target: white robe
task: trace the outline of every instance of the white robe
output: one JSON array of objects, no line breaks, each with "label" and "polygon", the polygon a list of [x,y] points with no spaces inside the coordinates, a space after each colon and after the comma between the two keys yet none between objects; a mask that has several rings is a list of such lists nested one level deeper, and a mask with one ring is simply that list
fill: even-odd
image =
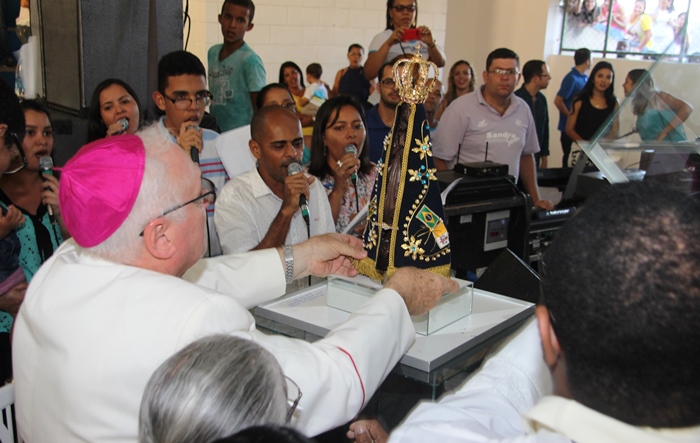
[{"label": "white robe", "polygon": [[625,443],[660,443],[665,442],[688,443],[700,441],[700,426],[682,429],[656,429],[632,426],[604,415],[575,401],[551,395],[552,385],[551,378],[543,359],[541,343],[536,321],[532,319],[527,327],[513,337],[485,363],[483,367],[457,391],[444,397],[437,403],[421,403],[391,435],[390,443],[427,442],[454,443],[459,442],[482,443],[594,443],[604,442]]},{"label": "white robe", "polygon": [[137,440],[138,414],[143,390],[152,372],[168,357],[197,338],[214,333],[229,333],[254,340],[272,352],[287,375],[299,385],[303,394],[297,426],[304,434],[313,435],[342,424],[355,416],[414,340],[415,334],[410,318],[400,296],[394,290],[384,289],[345,323],[314,344],[281,336],[270,336],[258,332],[248,308],[282,294],[285,287],[284,270],[277,251],[273,249],[238,255],[201,260],[184,277],[194,282],[138,268],[111,263],[83,254],[70,239],[42,267],[33,279],[16,322],[13,349],[18,429],[23,438],[30,443],[83,441],[96,442],[133,442]]}]

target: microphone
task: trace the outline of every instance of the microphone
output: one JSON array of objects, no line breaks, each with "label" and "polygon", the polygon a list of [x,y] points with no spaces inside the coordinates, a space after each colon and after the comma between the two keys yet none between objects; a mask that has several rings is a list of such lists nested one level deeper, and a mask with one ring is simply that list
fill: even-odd
[{"label": "microphone", "polygon": [[122,129],[118,134],[122,134],[126,132],[129,127],[129,122],[126,118],[122,118],[117,121],[117,123],[119,123],[121,125]]},{"label": "microphone", "polygon": [[[53,170],[52,172],[53,164],[53,159],[49,156],[42,156],[39,160],[39,166],[43,174],[53,175]],[[47,210],[49,217],[50,222],[52,225],[55,224],[55,217],[51,205],[47,205]],[[45,178],[42,180],[47,181]]]},{"label": "microphone", "polygon": [[[190,151],[192,161],[199,164],[199,153],[198,149],[194,146],[191,146]],[[189,126],[185,129],[189,130],[191,128],[195,130],[195,131],[199,131],[199,126],[197,125],[192,125],[194,126]]]},{"label": "microphone", "polygon": [[[351,153],[356,156],[357,154],[357,150],[355,146],[351,144],[346,146],[345,146],[344,150],[345,154]],[[352,176],[351,174],[351,179],[354,186],[356,186],[357,180],[357,173],[353,172]]]},{"label": "microphone", "polygon": [[[301,210],[303,217],[308,227],[310,224],[309,211],[305,195],[302,193],[299,197],[299,206]],[[288,176],[292,176],[303,171],[299,163],[295,162],[289,164],[287,168]]]}]

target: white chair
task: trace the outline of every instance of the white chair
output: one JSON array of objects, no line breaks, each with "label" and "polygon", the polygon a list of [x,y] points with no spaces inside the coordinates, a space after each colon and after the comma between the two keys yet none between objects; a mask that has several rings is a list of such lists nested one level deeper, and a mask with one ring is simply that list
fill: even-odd
[{"label": "white chair", "polygon": [[0,387],[0,408],[2,411],[0,426],[0,443],[15,443],[15,438],[14,407],[15,395],[14,384],[7,384],[4,386]]},{"label": "white chair", "polygon": [[230,178],[252,170],[256,165],[256,160],[250,151],[248,143],[250,139],[250,125],[246,125],[223,133],[216,138],[216,146],[217,152]]}]

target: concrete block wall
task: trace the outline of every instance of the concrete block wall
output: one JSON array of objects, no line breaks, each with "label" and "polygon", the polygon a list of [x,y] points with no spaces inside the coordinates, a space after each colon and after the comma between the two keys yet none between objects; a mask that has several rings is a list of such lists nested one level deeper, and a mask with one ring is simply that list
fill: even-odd
[{"label": "concrete block wall", "polygon": [[[331,85],[338,70],[347,66],[347,49],[350,44],[359,43],[367,50],[372,38],[385,28],[386,0],[254,0],[256,7],[253,30],[246,35],[246,41],[261,57],[265,65],[268,83],[278,81],[279,66],[287,60],[295,61],[303,71],[310,62],[322,63],[324,73],[322,79]],[[189,0],[189,11],[192,21],[188,50],[198,56],[206,66],[206,56],[208,48],[223,41],[217,18],[224,0]],[[448,0],[419,0],[418,24],[428,26],[440,46],[444,48],[445,42]]]}]

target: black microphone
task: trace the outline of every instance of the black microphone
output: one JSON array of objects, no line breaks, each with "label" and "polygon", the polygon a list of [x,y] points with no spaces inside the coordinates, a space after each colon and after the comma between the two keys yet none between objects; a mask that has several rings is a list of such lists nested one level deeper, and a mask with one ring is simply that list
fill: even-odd
[{"label": "black microphone", "polygon": [[[306,199],[305,194],[301,193],[299,197],[299,206],[301,210],[304,219],[307,225],[310,225],[309,211]],[[299,163],[295,162],[289,164],[287,168],[288,176],[292,176],[303,171]]]},{"label": "black microphone", "polygon": [[[352,153],[355,157],[357,154],[357,149],[354,145],[350,144],[350,145],[345,146],[344,150],[345,154]],[[351,179],[354,186],[356,186],[357,180],[357,173],[353,172],[352,176],[351,174]]]},{"label": "black microphone", "polygon": [[[198,149],[194,146],[191,146],[190,151],[192,161],[196,163],[199,163],[199,153]],[[189,126],[185,129],[188,130],[192,128],[196,131],[200,130],[198,125],[192,125],[194,126]]]},{"label": "black microphone", "polygon": [[[53,175],[53,170],[52,172],[53,164],[53,159],[49,156],[42,156],[39,160],[39,166],[43,174]],[[55,224],[55,219],[53,211],[51,205],[47,205],[47,210],[49,217],[50,222],[52,225]],[[47,181],[47,178],[43,178],[44,181]]]}]

